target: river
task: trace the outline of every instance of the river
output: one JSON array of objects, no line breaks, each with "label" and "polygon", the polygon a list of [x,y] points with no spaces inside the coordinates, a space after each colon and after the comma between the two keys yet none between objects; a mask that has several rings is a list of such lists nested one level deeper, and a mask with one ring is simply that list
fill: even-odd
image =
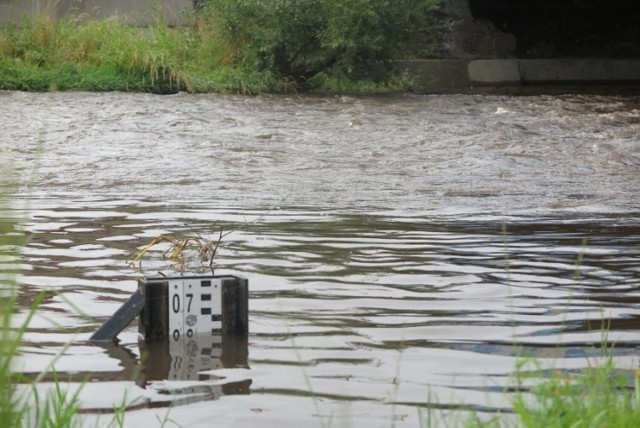
[{"label": "river", "polygon": [[[114,405],[126,407],[124,426],[200,426],[271,427],[290,426],[417,427],[428,418],[453,424],[467,416],[452,409],[461,403],[483,415],[509,407],[510,376],[521,355],[532,355],[548,369],[581,369],[599,359],[603,324],[607,324],[617,366],[624,372],[638,369],[640,335],[640,97],[582,95],[528,96],[466,95],[302,96],[157,95],[114,93],[37,93],[0,92],[2,107],[0,145],[3,169],[19,177],[10,187],[10,215],[23,219],[30,239],[20,259],[20,312],[15,322],[23,319],[36,293],[50,289],[27,333],[17,370],[33,376],[54,364],[60,380],[79,390],[83,418],[107,425]],[[243,275],[250,283],[249,339],[200,345],[216,351],[184,372],[163,351],[138,342],[136,323],[121,332],[119,346],[94,346],[86,340],[135,290],[141,273],[172,272],[172,265],[161,258],[167,244],[152,248],[137,267],[126,264],[127,259],[158,235],[197,236],[214,241],[224,232],[215,260],[215,274]],[[50,387],[51,374],[38,387]]]}]

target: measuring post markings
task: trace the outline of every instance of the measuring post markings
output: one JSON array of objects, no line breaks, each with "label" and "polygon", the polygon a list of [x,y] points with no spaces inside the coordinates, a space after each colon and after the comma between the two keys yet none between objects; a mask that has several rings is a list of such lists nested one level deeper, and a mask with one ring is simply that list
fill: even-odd
[{"label": "measuring post markings", "polygon": [[194,278],[183,279],[175,278],[168,281],[169,297],[168,301],[169,327],[170,336],[174,341],[178,341],[182,335],[191,338],[198,334],[220,334],[222,330],[222,280],[218,278],[210,278],[206,279]]}]

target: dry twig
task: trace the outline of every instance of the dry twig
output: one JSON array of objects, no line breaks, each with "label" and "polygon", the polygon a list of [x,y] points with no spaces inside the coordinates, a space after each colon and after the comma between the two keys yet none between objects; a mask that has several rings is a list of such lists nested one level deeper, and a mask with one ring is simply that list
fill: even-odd
[{"label": "dry twig", "polygon": [[206,263],[214,275],[214,269],[213,267],[214,259],[222,239],[225,235],[221,227],[218,239],[215,241],[199,236],[193,237],[194,236],[179,238],[168,235],[159,235],[141,249],[132,257],[127,261],[130,266],[135,267],[136,263],[140,263],[144,255],[153,247],[164,242],[171,243],[170,247],[162,255],[163,260],[168,260],[176,264],[179,268],[180,272],[184,272],[186,263],[185,253],[190,252],[194,252],[197,256],[200,263]]}]

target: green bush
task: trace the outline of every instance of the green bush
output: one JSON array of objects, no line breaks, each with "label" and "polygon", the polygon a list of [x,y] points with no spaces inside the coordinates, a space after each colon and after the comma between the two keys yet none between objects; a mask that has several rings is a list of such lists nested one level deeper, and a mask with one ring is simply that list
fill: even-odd
[{"label": "green bush", "polygon": [[319,86],[312,81],[322,76],[343,77],[352,80],[368,79],[378,81],[387,78],[392,66],[392,60],[398,58],[406,48],[428,33],[441,28],[438,11],[442,0],[202,0],[203,13],[209,13],[215,21],[221,37],[232,47],[229,61],[253,70],[268,71],[282,78],[307,87]]}]

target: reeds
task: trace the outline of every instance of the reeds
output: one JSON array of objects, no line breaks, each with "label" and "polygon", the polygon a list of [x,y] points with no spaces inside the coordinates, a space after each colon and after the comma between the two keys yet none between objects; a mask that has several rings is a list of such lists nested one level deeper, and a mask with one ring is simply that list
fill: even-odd
[{"label": "reeds", "polygon": [[176,268],[180,273],[184,273],[186,268],[187,258],[185,254],[191,252],[196,254],[196,258],[199,265],[207,264],[213,276],[214,272],[213,264],[215,256],[223,236],[222,228],[216,241],[197,235],[180,238],[168,235],[159,235],[146,245],[126,262],[134,268],[136,263],[140,263],[143,256],[153,247],[162,243],[168,243],[171,245],[162,255],[163,260],[168,260],[173,263]]}]

